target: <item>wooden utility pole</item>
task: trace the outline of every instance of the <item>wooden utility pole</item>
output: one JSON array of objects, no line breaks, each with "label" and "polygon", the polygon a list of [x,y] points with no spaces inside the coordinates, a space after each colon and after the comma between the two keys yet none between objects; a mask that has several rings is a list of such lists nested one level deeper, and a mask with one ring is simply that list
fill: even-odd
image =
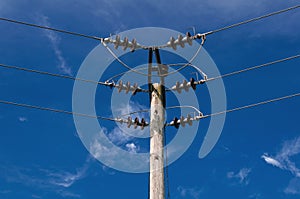
[{"label": "wooden utility pole", "polygon": [[152,84],[153,88],[151,99],[151,112],[150,119],[151,117],[150,126],[150,199],[165,199],[164,176],[164,130],[165,114],[164,103],[165,99],[164,92],[165,87],[161,84],[156,83]]}]

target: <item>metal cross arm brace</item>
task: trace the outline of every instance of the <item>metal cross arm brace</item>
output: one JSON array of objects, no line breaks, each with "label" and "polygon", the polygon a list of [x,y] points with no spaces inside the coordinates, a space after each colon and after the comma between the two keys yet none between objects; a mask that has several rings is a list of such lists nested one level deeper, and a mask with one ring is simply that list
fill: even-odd
[{"label": "metal cross arm brace", "polygon": [[126,94],[130,92],[132,92],[132,95],[134,95],[138,92],[148,92],[150,91],[140,88],[137,84],[136,82],[134,85],[129,84],[131,83],[129,82],[128,82],[125,84],[124,85],[121,79],[117,84],[112,81],[112,82],[107,81],[103,84],[105,85],[110,87],[110,88],[114,87],[117,88],[119,93],[124,89]]},{"label": "metal cross arm brace", "polygon": [[119,118],[115,119],[115,121],[120,123],[123,124],[123,123],[127,124],[127,127],[130,128],[132,124],[135,129],[139,126],[141,127],[141,131],[142,129],[143,131],[144,127],[149,126],[149,122],[148,124],[143,117],[140,122],[139,119],[137,117],[133,120],[130,116],[126,119]]},{"label": "metal cross arm brace", "polygon": [[198,121],[203,118],[204,118],[204,116],[200,111],[200,114],[196,116],[192,117],[189,113],[185,119],[182,115],[179,119],[176,116],[171,122],[166,124],[166,126],[174,126],[177,130],[181,124],[182,128],[183,126],[184,128],[187,123],[189,126],[192,126],[193,121]]}]

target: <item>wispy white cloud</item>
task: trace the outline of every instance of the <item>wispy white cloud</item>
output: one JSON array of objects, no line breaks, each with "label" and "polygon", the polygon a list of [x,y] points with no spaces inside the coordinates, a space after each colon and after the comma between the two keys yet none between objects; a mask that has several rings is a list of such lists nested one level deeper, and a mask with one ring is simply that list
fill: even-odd
[{"label": "wispy white cloud", "polygon": [[[117,108],[116,111],[118,114],[123,115],[137,111],[142,110],[146,110],[149,108],[145,106],[136,102],[131,101],[130,100],[128,104],[120,104],[120,107]],[[149,113],[147,112],[142,112],[134,114],[135,116],[140,117],[140,118],[149,116]]]},{"label": "wispy white cloud", "polygon": [[[126,104],[121,103],[117,105],[119,106],[115,108],[114,117],[117,117],[122,116],[122,118],[126,118],[126,117],[130,116],[134,119],[137,117],[140,121],[143,117],[146,121],[149,121],[149,112],[145,111],[150,108],[136,102],[130,101]],[[109,133],[113,134],[113,138],[116,138],[120,137],[121,144],[126,142],[130,142],[136,138],[148,138],[149,136],[149,128],[145,128],[145,129],[141,131],[140,128],[135,129],[133,128],[127,128],[127,125],[118,125],[118,127]],[[136,112],[142,110],[146,112]],[[132,113],[135,112],[134,114],[130,115],[127,114]],[[118,140],[114,139],[113,141],[117,141]],[[114,136],[115,133],[118,136]]]},{"label": "wispy white cloud", "polygon": [[289,183],[289,184],[284,191],[286,194],[299,195],[300,195],[300,178],[293,178]]},{"label": "wispy white cloud", "polygon": [[58,190],[57,193],[63,197],[66,198],[81,198],[81,195],[75,193],[65,190]]},{"label": "wispy white cloud", "polygon": [[50,183],[55,185],[60,186],[67,188],[70,187],[79,180],[85,177],[86,177],[88,168],[89,168],[90,164],[91,158],[89,157],[83,166],[75,170],[77,171],[73,173],[66,171],[55,172],[49,171],[48,174],[48,176],[52,177],[49,180]]},{"label": "wispy white cloud", "polygon": [[[136,152],[141,148],[132,142],[136,139],[135,138],[139,138],[147,137],[149,136],[149,132],[146,127],[143,131],[138,130],[140,129],[129,128],[128,129],[126,125],[120,125],[115,128],[109,133],[108,134],[109,139],[115,144],[119,146],[126,144],[125,145],[126,149],[131,152]],[[121,115],[131,116],[134,120],[135,116],[141,120],[141,118],[146,118],[147,121],[150,115],[146,112],[142,112],[136,113],[132,115],[126,115],[126,114],[135,112],[141,110],[147,110],[147,107],[144,106],[138,103],[131,101],[127,104],[120,104],[120,107],[116,109],[116,113],[119,117]]]},{"label": "wispy white cloud", "polygon": [[137,153],[139,149],[139,147],[138,147],[133,143],[128,143],[127,142],[126,147],[128,151],[133,153]]},{"label": "wispy white cloud", "polygon": [[245,185],[249,184],[248,175],[250,174],[251,170],[250,168],[243,168],[241,169],[236,173],[232,171],[227,173],[227,178],[232,179],[236,179],[238,180],[240,184],[245,184]]},{"label": "wispy white cloud", "polygon": [[283,170],[286,170],[290,172],[296,177],[300,177],[300,170],[296,165],[291,159],[291,157],[300,153],[300,137],[296,138],[296,139],[284,142],[282,147],[280,151],[274,156],[276,157],[272,157],[266,154],[262,155],[262,157],[265,161],[267,163],[277,167]]},{"label": "wispy white cloud", "polygon": [[262,194],[260,193],[256,193],[249,195],[248,198],[251,199],[258,199],[262,198]]},{"label": "wispy white cloud", "polygon": [[[5,165],[7,166],[2,165],[0,168],[0,178],[4,178],[7,183],[18,183],[28,187],[31,187],[39,191],[44,190],[42,191],[52,192],[57,194],[63,197],[80,198],[79,194],[71,192],[68,188],[70,188],[73,184],[87,176],[87,172],[89,167],[92,160],[90,155],[86,160],[83,166],[77,169],[74,173],[67,171],[61,171],[50,169],[46,169],[35,167],[37,168],[24,168],[11,165]],[[38,195],[32,195],[33,198],[38,198]]]},{"label": "wispy white cloud", "polygon": [[[71,67],[67,65],[67,63],[59,46],[61,38],[53,31],[48,30],[44,30],[45,35],[48,39],[51,44],[53,50],[59,63],[58,68],[62,74],[63,73],[69,75],[73,75]],[[39,19],[38,23],[42,24],[41,25],[50,27],[51,25],[47,16],[41,15],[40,17],[39,15]]]},{"label": "wispy white cloud", "polygon": [[104,165],[102,165],[102,170],[104,171],[110,175],[115,175],[116,173],[114,170]]},{"label": "wispy white cloud", "polygon": [[112,164],[115,160],[114,156],[115,158],[118,154],[118,152],[113,150],[108,146],[106,146],[103,144],[102,144],[101,140],[105,139],[103,136],[107,135],[107,130],[106,128],[102,128],[101,131],[96,136],[94,140],[91,144],[89,150],[92,155],[97,159],[104,159],[108,161],[108,163],[110,163]]},{"label": "wispy white cloud", "polygon": [[114,143],[117,145],[121,145],[125,143],[134,139],[133,137],[129,135],[121,129],[118,127],[115,128],[109,133],[108,134],[109,139]]},{"label": "wispy white cloud", "polygon": [[179,186],[178,188],[177,186],[177,191],[178,191],[181,197],[186,198],[198,199],[200,198],[200,194],[204,191],[203,190],[197,187],[190,188],[188,187]]},{"label": "wispy white cloud", "polygon": [[296,164],[292,159],[293,156],[300,154],[300,136],[292,140],[285,141],[282,146],[281,150],[273,157],[272,157],[267,154],[262,155],[262,157],[265,161],[267,163],[276,167],[280,168],[280,169],[288,171],[293,174],[294,178],[290,180],[289,185],[284,189],[284,193],[288,194],[299,195],[300,193],[300,170],[296,165]]},{"label": "wispy white cloud", "polygon": [[106,167],[111,167],[118,170],[136,172],[147,169],[149,160],[149,156],[141,153],[139,157],[137,153],[140,151],[140,147],[132,140],[119,146],[114,143],[110,142],[107,133],[107,129],[102,127],[101,131],[94,137],[92,142],[90,143],[89,150],[92,155],[103,163],[105,164],[104,171],[106,170]]},{"label": "wispy white cloud", "polygon": [[283,165],[281,163],[275,159],[271,157],[266,154],[262,155],[261,158],[265,160],[265,162],[279,168],[283,169]]},{"label": "wispy white cloud", "polygon": [[32,198],[41,199],[42,197],[38,195],[32,194],[34,195],[31,195]]},{"label": "wispy white cloud", "polygon": [[17,119],[21,122],[27,122],[29,120],[25,117],[22,116]]}]

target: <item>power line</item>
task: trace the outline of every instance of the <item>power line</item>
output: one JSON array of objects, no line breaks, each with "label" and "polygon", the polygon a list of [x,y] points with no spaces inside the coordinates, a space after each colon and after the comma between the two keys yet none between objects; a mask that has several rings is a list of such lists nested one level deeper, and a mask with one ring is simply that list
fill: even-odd
[{"label": "power line", "polygon": [[227,113],[236,111],[245,109],[255,107],[257,106],[266,104],[279,101],[295,97],[300,96],[300,93],[296,93],[294,94],[285,96],[273,99],[260,102],[257,103],[244,106],[231,109],[219,112],[206,115],[202,116],[202,118],[212,117],[215,116]]},{"label": "power line", "polygon": [[[14,69],[22,71],[30,72],[45,75],[62,78],[74,80],[82,81],[84,82],[98,84],[107,86],[112,87],[119,87],[119,85],[107,81],[105,82],[101,82],[90,80],[64,75],[47,72],[38,70],[30,69],[22,67],[9,65],[3,64],[0,63],[0,67],[6,68],[9,69]],[[272,65],[295,59],[300,58],[300,54],[298,54],[292,56],[277,60],[262,64],[250,67],[240,70],[232,72],[222,75],[210,78],[206,80],[201,80],[194,83],[199,84],[205,82],[211,81],[222,78],[235,75],[249,71]],[[140,92],[150,92],[147,90],[141,89],[137,91]],[[175,90],[171,88],[172,89],[168,89],[168,91]],[[140,70],[142,69],[138,69],[136,70]],[[111,77],[110,80],[112,79]]]},{"label": "power line", "polygon": [[37,28],[44,29],[48,30],[62,33],[77,36],[92,39],[100,41],[103,39],[95,36],[92,36],[80,33],[69,31],[61,29],[54,28],[46,26],[39,25],[22,21],[15,20],[13,19],[5,18],[1,17],[0,20],[9,22],[19,24],[28,26]]},{"label": "power line", "polygon": [[83,117],[94,118],[104,120],[113,121],[117,121],[116,119],[110,118],[99,116],[90,115],[86,114],[78,113],[70,111],[63,110],[50,108],[46,107],[44,107],[33,105],[18,103],[9,101],[1,100],[0,99],[0,103],[10,105],[21,107],[23,107],[27,108],[40,110],[53,112],[58,113],[62,113],[70,115],[74,115]]},{"label": "power line", "polygon": [[225,77],[226,77],[238,74],[252,70],[257,69],[268,66],[283,62],[295,59],[300,57],[300,54],[292,56],[277,60],[266,63],[259,65],[255,65],[257,66],[250,67],[240,70],[232,72],[226,74],[211,78],[209,78],[205,81],[210,81],[218,79]]},{"label": "power line", "polygon": [[300,7],[300,5],[296,5],[288,8],[277,11],[261,16],[250,19],[240,22],[230,25],[214,30],[210,31],[204,34],[206,34],[207,35],[219,32],[232,28],[246,24],[252,22],[256,21],[273,16],[279,14],[290,11],[296,9]]},{"label": "power line", "polygon": [[[122,120],[118,119],[110,118],[107,117],[97,116],[80,113],[58,109],[51,108],[38,106],[34,105],[18,103],[10,101],[0,100],[0,103],[10,105],[21,107],[46,111],[58,113],[62,113],[70,115],[74,115],[83,117],[94,118],[104,120],[119,122]],[[209,114],[202,116],[198,116],[192,120],[197,120],[215,116],[227,113],[241,110],[258,106],[283,100],[295,97],[300,96],[300,93],[294,93],[296,94],[289,95],[260,102],[253,104],[248,105],[227,110],[215,113]]]},{"label": "power line", "polygon": [[207,82],[219,79],[226,77],[235,75],[249,71],[276,64],[295,59],[300,58],[300,54],[299,54],[292,56],[277,60],[254,66],[250,67],[240,70],[232,72],[222,75],[210,78],[205,79],[205,78],[201,80],[193,82],[186,82],[186,84],[185,85],[177,83],[177,84],[169,89],[166,90],[168,91],[172,91],[172,90],[181,92],[182,89],[184,89],[188,90],[189,88],[190,87],[205,83],[206,82]]},{"label": "power line", "polygon": [[[177,46],[181,46],[183,48],[185,45],[185,43],[192,45],[192,40],[201,39],[202,39],[202,41],[201,46],[202,46],[207,35],[208,35],[222,31],[233,28],[239,26],[266,18],[286,12],[296,9],[300,7],[300,5],[296,5],[296,6],[291,7],[277,11],[257,17],[253,18],[243,21],[227,26],[217,29],[204,33],[198,33],[192,36],[189,32],[188,32],[184,38],[181,34],[177,37],[179,38],[175,40],[173,37],[165,44],[160,46],[147,46],[136,43],[136,39],[135,41],[135,45],[133,45],[133,43],[128,42],[128,38],[122,40],[121,41],[120,36],[117,35],[115,40],[108,38],[103,39],[101,43],[105,43],[104,47],[105,46],[109,52],[113,54],[113,53],[106,45],[106,43],[111,43],[115,44],[115,48],[117,48],[120,46],[124,46],[123,50],[125,50],[130,46],[134,46],[133,49],[160,49],[164,48],[171,47],[175,50],[177,49]],[[121,64],[128,68],[131,68],[118,59],[117,59]],[[197,54],[196,52],[196,55],[191,59],[194,59]],[[198,54],[200,50],[199,48],[198,52]]]},{"label": "power line", "polygon": [[45,75],[56,77],[67,79],[82,81],[96,84],[105,85],[107,85],[103,82],[100,82],[89,80],[78,78],[70,76],[58,74],[42,71],[38,70],[30,69],[22,67],[9,65],[3,64],[0,63],[0,67],[6,68],[9,69],[13,69],[28,72],[40,74]]},{"label": "power line", "polygon": [[25,68],[23,67],[9,65],[1,64],[0,62],[0,67],[6,68],[9,69],[13,69],[28,72],[40,74],[45,75],[62,78],[67,79],[76,80],[74,81],[79,81],[96,84],[102,85],[110,87],[115,87],[121,89],[119,90],[127,89],[132,91],[141,92],[147,92],[149,91],[139,88],[141,87],[136,87],[134,88],[131,86],[130,85],[128,89],[127,86],[127,85],[120,84],[116,84],[113,82],[102,82],[90,80],[79,78],[71,76],[64,75],[53,73],[37,70]]},{"label": "power line", "polygon": [[185,126],[186,123],[188,123],[191,125],[193,121],[199,121],[199,120],[207,118],[224,114],[249,108],[251,108],[262,105],[274,102],[280,101],[291,98],[295,97],[300,96],[300,93],[296,93],[294,94],[285,96],[264,101],[253,104],[248,105],[231,109],[223,111],[205,115],[200,115],[192,117],[190,115],[188,118],[184,119],[185,118],[181,116],[179,120],[176,116],[174,120],[169,123],[166,124],[166,126],[174,126],[178,129],[180,125]]},{"label": "power line", "polygon": [[61,113],[71,115],[75,115],[77,116],[91,118],[104,120],[117,122],[123,124],[123,123],[127,124],[128,128],[133,124],[136,129],[138,125],[139,126],[142,128],[143,131],[144,127],[149,126],[149,123],[146,122],[143,117],[141,123],[138,118],[135,118],[133,121],[131,117],[126,118],[128,119],[123,119],[119,117],[117,118],[110,118],[101,116],[93,115],[86,114],[69,111],[58,109],[51,108],[47,107],[43,107],[34,105],[19,103],[10,101],[0,100],[0,103],[8,105],[10,105],[27,108],[32,109],[34,109],[46,111],[58,113]]},{"label": "power line", "polygon": [[[240,22],[230,25],[217,29],[204,33],[199,33],[191,37],[194,39],[198,39],[203,37],[204,36],[215,33],[223,31],[229,29],[239,26],[256,21],[273,16],[296,9],[300,7],[300,5],[296,5],[288,8],[277,11],[264,15],[250,19]],[[37,28],[49,30],[58,32],[71,35],[87,38],[92,39],[99,41],[103,41],[104,38],[102,38],[94,36],[84,34],[65,30],[61,29],[54,28],[46,26],[39,25],[18,20],[1,17],[0,20],[12,23],[24,25]],[[165,45],[161,47],[168,47],[168,45]],[[144,46],[145,49],[148,49],[149,47]]]}]

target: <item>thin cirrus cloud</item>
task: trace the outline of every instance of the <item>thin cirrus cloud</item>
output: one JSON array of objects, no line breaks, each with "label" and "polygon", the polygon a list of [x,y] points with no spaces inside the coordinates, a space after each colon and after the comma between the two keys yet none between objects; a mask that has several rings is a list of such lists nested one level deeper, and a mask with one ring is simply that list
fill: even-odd
[{"label": "thin cirrus cloud", "polygon": [[284,142],[282,147],[280,151],[273,157],[272,157],[267,154],[263,154],[261,157],[265,162],[269,164],[279,168],[283,170],[286,170],[290,172],[296,177],[300,177],[300,170],[296,165],[291,159],[291,157],[296,155],[299,154],[300,154],[300,136],[297,138]]},{"label": "thin cirrus cloud", "polygon": [[126,147],[129,152],[137,153],[137,152],[139,149],[138,145],[137,147],[136,144],[132,142],[133,143],[128,143],[127,142]]},{"label": "thin cirrus cloud", "polygon": [[[92,157],[88,156],[83,166],[76,169],[76,172],[62,171],[55,170],[51,169],[35,168],[25,168],[12,165],[4,165],[0,166],[0,179],[4,179],[8,184],[13,183],[17,183],[22,186],[31,187],[37,191],[44,192],[51,192],[63,197],[80,198],[80,194],[74,193],[68,189],[74,184],[87,176],[89,167],[92,162]],[[40,197],[37,194],[35,198]],[[8,195],[12,192],[7,192]]]},{"label": "thin cirrus cloud", "polygon": [[[59,46],[61,38],[53,31],[47,30],[43,30],[45,35],[48,39],[50,43],[58,61],[59,62],[58,67],[59,71],[64,74],[71,75],[71,76],[73,75],[71,67],[68,66],[66,61],[61,50]],[[51,25],[49,21],[49,18],[43,15],[42,15],[40,16],[39,17],[39,23],[44,26],[50,27]]]},{"label": "thin cirrus cloud", "polygon": [[292,140],[286,141],[285,141],[282,146],[281,150],[273,157],[272,157],[267,154],[262,155],[261,157],[266,163],[274,166],[281,169],[282,170],[289,171],[293,176],[288,185],[283,191],[284,193],[292,195],[299,195],[300,193],[300,170],[292,159],[293,156],[300,154],[300,136]]},{"label": "thin cirrus cloud", "polygon": [[[127,150],[133,152],[132,150],[133,148],[129,146],[131,145],[129,144],[133,144],[135,137],[131,135],[134,135],[138,137],[147,133],[147,129],[146,129],[142,131],[132,128],[126,128],[128,127],[125,124],[117,126],[109,132],[105,129],[103,131],[107,136],[110,140],[110,141],[119,146],[124,145],[125,145]],[[140,110],[144,110],[147,108],[146,107],[137,103],[133,102],[130,101],[128,105],[121,104],[120,107],[116,108],[116,117],[123,116],[123,115],[125,116],[121,118],[126,118],[128,113],[131,113]],[[147,115],[143,113],[138,113],[130,116],[133,118],[138,117],[141,121],[141,118],[147,118]],[[136,147],[134,151],[137,152],[136,149],[137,151],[140,147],[135,145]]]},{"label": "thin cirrus cloud", "polygon": [[200,194],[204,191],[203,190],[197,187],[191,187],[193,188],[180,186],[176,188],[178,189],[177,190],[182,198],[183,198],[199,199],[200,198]]},{"label": "thin cirrus cloud", "polygon": [[27,122],[29,120],[25,117],[22,116],[17,119],[21,122]]},{"label": "thin cirrus cloud", "polygon": [[49,172],[48,174],[51,178],[49,181],[50,183],[55,185],[60,186],[67,188],[71,187],[71,186],[79,180],[85,177],[86,177],[88,168],[89,168],[89,163],[91,160],[89,157],[88,159],[84,165],[83,167],[77,169],[75,173],[67,172],[64,171],[60,172]]},{"label": "thin cirrus cloud", "polygon": [[265,162],[269,164],[282,169],[284,168],[282,164],[280,162],[273,158],[269,156],[267,155],[269,154],[265,154],[260,157],[265,160]]},{"label": "thin cirrus cloud", "polygon": [[295,195],[299,195],[300,193],[300,178],[296,178],[298,177],[294,178],[291,180],[290,181],[287,187],[285,188],[284,193],[289,194]]},{"label": "thin cirrus cloud", "polygon": [[251,169],[249,168],[243,168],[241,169],[236,173],[232,171],[227,173],[227,178],[230,179],[234,179],[238,180],[239,184],[243,184],[247,185],[249,184],[249,180],[248,177],[251,171]]}]

